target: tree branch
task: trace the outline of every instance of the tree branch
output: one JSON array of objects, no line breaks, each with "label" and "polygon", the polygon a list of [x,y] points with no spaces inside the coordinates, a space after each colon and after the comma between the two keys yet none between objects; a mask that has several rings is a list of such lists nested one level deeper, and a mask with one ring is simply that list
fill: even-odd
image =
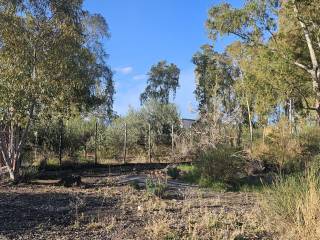
[{"label": "tree branch", "polygon": [[318,68],[318,62],[315,51],[313,47],[312,41],[311,39],[309,30],[305,23],[299,18],[299,13],[298,8],[296,2],[297,1],[293,1],[294,5],[294,11],[296,15],[296,17],[304,33],[305,38],[307,42],[307,44],[309,51],[310,56],[314,71],[315,70]]},{"label": "tree branch", "polygon": [[295,60],[294,64],[304,70],[311,74],[314,72],[313,70],[307,67],[307,66],[296,61]]}]

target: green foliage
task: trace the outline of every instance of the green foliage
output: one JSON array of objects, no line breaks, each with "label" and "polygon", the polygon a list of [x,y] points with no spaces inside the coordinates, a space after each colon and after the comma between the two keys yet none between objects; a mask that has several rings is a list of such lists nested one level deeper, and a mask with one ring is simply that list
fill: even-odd
[{"label": "green foliage", "polygon": [[147,86],[144,92],[141,94],[140,99],[142,104],[146,102],[147,100],[154,99],[164,104],[168,104],[170,99],[170,94],[172,93],[174,98],[176,91],[177,87],[179,87],[179,79],[180,71],[178,67],[174,64],[169,64],[165,61],[161,61],[157,64],[152,66],[148,75],[149,77],[147,82]]},{"label": "green foliage", "polygon": [[314,156],[320,153],[320,130],[319,126],[315,126],[306,124],[303,122],[299,124],[300,127],[298,135],[299,141],[303,147],[303,154],[304,154],[308,156]]},{"label": "green foliage", "polygon": [[268,147],[267,158],[277,164],[279,168],[279,172],[286,168],[287,169],[294,169],[298,165],[299,167],[299,162],[302,151],[301,145],[295,137],[291,132],[290,126],[286,119],[281,119],[278,124],[273,127],[271,133],[267,135],[265,141]]},{"label": "green foliage", "polygon": [[202,153],[199,158],[199,162],[197,164],[197,168],[203,178],[207,179],[211,179],[217,181],[229,182],[231,183],[245,174],[244,173],[245,161],[238,149],[233,148],[226,146],[221,146],[214,149],[212,149]]},{"label": "green foliage", "polygon": [[233,186],[228,183],[225,182],[220,180],[216,180],[216,179],[212,177],[204,176],[198,167],[198,165],[192,165],[194,166],[188,165],[181,165],[178,167],[181,171],[181,179],[182,179],[187,182],[192,184],[196,184],[203,188],[209,188],[214,191],[223,192],[230,190],[235,190]]},{"label": "green foliage", "polygon": [[196,53],[193,57],[193,63],[195,64],[196,82],[196,90],[194,92],[199,103],[198,108],[203,118],[207,114],[212,113],[218,108],[223,118],[229,118],[234,115],[237,115],[236,121],[241,123],[242,119],[238,112],[241,106],[238,103],[237,97],[234,86],[236,78],[239,74],[238,68],[232,63],[232,59],[226,53],[220,54],[214,51],[213,46],[207,45],[201,46],[201,51]]},{"label": "green foliage", "polygon": [[148,147],[149,125],[150,123],[151,131],[151,140],[153,147],[154,145],[169,146],[171,143],[171,127],[173,124],[177,132],[179,128],[179,114],[175,105],[171,104],[162,104],[154,100],[150,100],[139,111],[132,109],[130,109],[126,116],[118,118],[112,121],[112,123],[106,127],[101,129],[100,134],[100,140],[99,145],[102,151],[103,157],[107,157],[116,158],[122,155],[123,150],[125,123],[127,127],[127,142],[128,152],[133,155],[146,155]]},{"label": "green foliage", "polygon": [[76,117],[65,121],[62,123],[59,121],[37,122],[30,131],[29,140],[29,144],[36,146],[40,151],[39,153],[44,156],[50,153],[59,154],[59,146],[60,136],[62,133],[62,149],[64,153],[69,153],[69,155],[74,156],[80,151],[84,150],[87,145],[89,141],[95,133],[95,119],[84,119],[80,117]]},{"label": "green foliage", "polygon": [[[108,29],[105,21],[102,16],[91,15],[82,8],[82,1],[53,1],[39,0],[27,1],[0,1],[0,110],[1,126],[13,139],[8,139],[1,134],[0,148],[2,155],[10,173],[11,178],[15,178],[19,171],[21,153],[31,126],[37,118],[44,121],[60,119],[71,115],[106,103],[111,105],[114,92],[111,69],[104,63],[105,53],[103,49],[94,48],[90,42],[93,38],[96,46],[101,44],[101,40],[108,35]],[[107,85],[106,94],[101,94],[95,87]],[[94,29],[99,31],[99,36],[90,31]],[[13,142],[20,147],[12,147]]]},{"label": "green foliage", "polygon": [[319,153],[320,145],[319,147],[320,135],[320,131],[318,126],[311,125],[304,122],[298,123],[295,124],[295,129],[293,129],[293,124],[290,124],[285,118],[281,118],[278,123],[268,127],[263,130],[263,134],[256,138],[252,146],[248,147],[248,151],[250,159],[255,159],[263,161],[266,164],[275,166],[279,172],[289,173],[302,170],[311,162],[313,157]]},{"label": "green foliage", "polygon": [[212,46],[208,45],[201,46],[202,51],[197,53],[193,56],[192,61],[196,66],[195,70],[197,79],[197,84],[195,92],[194,92],[199,103],[198,109],[203,112],[205,112],[209,110],[211,103],[211,99],[215,94],[214,87],[215,89],[216,81],[215,74],[217,70],[217,66],[216,62],[215,53]]},{"label": "green foliage", "polygon": [[177,167],[169,167],[167,170],[167,175],[174,179],[177,179],[180,175],[180,169]]},{"label": "green foliage", "polygon": [[129,184],[132,188],[136,190],[140,190],[141,188],[140,184],[139,186],[139,181],[135,180],[133,182],[132,180]]},{"label": "green foliage", "polygon": [[249,0],[240,8],[233,8],[230,4],[222,3],[211,8],[207,22],[207,27],[212,38],[216,40],[219,35],[223,36],[231,34],[235,35],[242,42],[235,42],[229,47],[229,51],[233,57],[235,63],[241,70],[240,80],[237,84],[237,91],[242,98],[242,102],[247,102],[257,115],[257,118],[265,124],[267,120],[279,107],[287,108],[288,99],[292,100],[295,110],[303,114],[311,110],[317,110],[316,100],[319,95],[316,87],[319,76],[311,68],[318,67],[318,60],[319,50],[316,46],[319,42],[318,34],[319,24],[319,14],[317,1],[282,1],[270,0],[266,1],[258,0]]},{"label": "green foliage", "polygon": [[197,168],[193,165],[179,165],[178,168],[181,172],[181,179],[182,179],[187,182],[197,184],[199,183],[200,176],[201,177],[199,172]]},{"label": "green foliage", "polygon": [[162,104],[153,99],[145,103],[141,110],[141,114],[146,124],[150,124],[152,133],[153,142],[158,143],[164,143],[168,144],[171,143],[171,136],[170,138],[172,124],[174,127],[174,131],[177,132],[180,128],[180,114],[175,104]]},{"label": "green foliage", "polygon": [[127,126],[127,146],[130,152],[136,154],[143,153],[146,146],[148,130],[147,125],[140,112],[131,109],[126,116],[115,119],[110,125],[106,127],[101,129],[100,134],[100,140],[99,145],[102,151],[104,157],[108,157],[115,158],[121,155],[123,151],[123,147],[125,135],[125,123]]},{"label": "green foliage", "polygon": [[19,180],[20,182],[29,183],[32,179],[36,178],[39,174],[39,170],[37,166],[29,166],[29,167],[21,169],[20,171],[21,171]]},{"label": "green foliage", "polygon": [[158,179],[159,180],[155,180],[148,178],[146,180],[146,191],[150,194],[154,195],[160,198],[163,197],[164,194],[167,189],[167,184],[162,182]]}]

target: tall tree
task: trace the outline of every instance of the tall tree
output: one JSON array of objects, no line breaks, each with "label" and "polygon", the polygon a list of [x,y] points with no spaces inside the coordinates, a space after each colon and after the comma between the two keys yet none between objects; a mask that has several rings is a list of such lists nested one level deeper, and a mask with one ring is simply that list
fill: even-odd
[{"label": "tall tree", "polygon": [[31,125],[37,117],[42,118],[49,117],[53,114],[68,115],[73,108],[81,109],[97,104],[98,99],[93,90],[99,76],[98,71],[92,71],[97,64],[96,54],[87,46],[87,38],[84,21],[89,14],[82,9],[82,0],[54,0],[50,1],[44,0],[36,0],[8,1],[0,0],[0,6],[0,122],[1,131],[0,138],[0,150],[2,158],[10,174],[11,179],[15,180],[19,175],[19,168],[21,164],[21,154]]},{"label": "tall tree", "polygon": [[[201,47],[202,51],[196,53],[193,58],[193,62],[195,65],[195,69],[197,84],[195,92],[196,97],[199,102],[199,111],[204,114],[210,111],[213,107],[218,107],[225,115],[232,115],[233,110],[236,110],[237,101],[236,100],[236,96],[234,88],[235,80],[238,74],[238,71],[236,67],[232,65],[232,59],[225,53],[221,54],[214,51],[213,46],[205,45]],[[215,104],[219,104],[219,106],[212,106]]]},{"label": "tall tree", "polygon": [[170,94],[175,97],[176,90],[179,86],[179,79],[180,71],[178,67],[173,63],[169,64],[165,61],[161,61],[157,64],[152,66],[150,71],[148,74],[149,77],[147,82],[147,86],[144,91],[140,96],[141,105],[149,99],[154,99],[164,104],[168,104],[170,99]]},{"label": "tall tree", "polygon": [[[320,42],[319,31],[320,27],[319,16],[319,2],[316,0],[311,0],[307,1],[303,0],[298,1],[296,0],[247,0],[243,7],[238,9],[233,7],[229,4],[222,4],[214,7],[210,10],[207,25],[211,36],[214,40],[219,35],[232,34],[240,38],[247,47],[258,47],[269,54],[272,53],[272,55],[287,66],[291,65],[290,68],[302,70],[309,79],[309,84],[313,90],[313,104],[304,100],[304,108],[311,110],[315,110],[320,118],[320,81],[319,60]],[[298,88],[303,85],[304,77],[302,81],[295,87]],[[277,68],[280,66],[278,63]]]},{"label": "tall tree", "polygon": [[195,66],[196,84],[196,89],[194,92],[199,103],[198,109],[202,115],[209,111],[211,103],[212,98],[214,94],[215,81],[213,80],[215,79],[216,61],[215,54],[212,46],[208,45],[204,45],[201,47],[201,51],[198,52],[193,56],[192,61]]},{"label": "tall tree", "polygon": [[[201,121],[211,125],[226,125],[230,128],[236,129],[238,133],[237,139],[239,144],[241,137],[243,118],[243,116],[246,112],[239,103],[239,99],[235,88],[236,82],[239,76],[239,67],[233,64],[233,58],[227,52],[220,54],[222,53],[215,52],[213,46],[207,45],[201,46],[201,51],[197,52],[192,59],[195,66],[197,85],[195,92],[196,97],[199,102],[199,108]],[[211,121],[215,119],[216,123]]]},{"label": "tall tree", "polygon": [[86,13],[85,17],[83,21],[85,28],[86,42],[86,46],[93,54],[95,58],[94,63],[92,67],[92,73],[96,80],[96,85],[94,91],[96,95],[100,101],[96,110],[96,114],[103,120],[110,121],[114,116],[113,106],[115,90],[113,77],[113,73],[109,66],[107,65],[106,60],[108,56],[103,46],[103,40],[110,37],[109,28],[108,24],[103,17],[99,14],[92,14]]}]

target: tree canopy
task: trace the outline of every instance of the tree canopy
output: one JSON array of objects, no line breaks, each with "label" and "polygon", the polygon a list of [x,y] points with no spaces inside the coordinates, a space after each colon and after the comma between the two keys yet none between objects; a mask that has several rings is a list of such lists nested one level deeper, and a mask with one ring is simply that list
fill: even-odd
[{"label": "tree canopy", "polygon": [[168,104],[170,99],[170,94],[175,97],[176,90],[179,86],[179,81],[180,69],[173,63],[169,64],[165,61],[160,61],[160,62],[152,66],[148,75],[149,76],[145,90],[140,96],[140,100],[142,104],[149,99],[154,99],[164,104]]},{"label": "tree canopy", "polygon": [[[77,0],[65,1],[54,1],[40,0],[32,1],[24,0],[22,1],[0,1],[0,112],[2,133],[0,148],[4,160],[10,171],[12,178],[18,173],[20,155],[29,128],[36,117],[51,117],[53,113],[66,116],[75,110],[80,111],[105,103],[112,107],[113,91],[112,72],[104,62],[105,54],[99,43],[101,38],[109,35],[106,23],[101,16],[91,15],[82,9],[82,1]],[[93,89],[100,84],[104,80],[108,94],[100,94]]]}]

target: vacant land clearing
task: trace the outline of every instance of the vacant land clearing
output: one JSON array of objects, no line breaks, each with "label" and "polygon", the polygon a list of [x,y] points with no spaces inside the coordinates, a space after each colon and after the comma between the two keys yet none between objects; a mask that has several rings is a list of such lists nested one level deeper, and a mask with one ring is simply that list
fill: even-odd
[{"label": "vacant land clearing", "polygon": [[[233,192],[221,193],[200,189],[196,186],[188,185],[175,180],[168,180],[168,194],[162,199],[148,193],[142,186],[146,178],[159,177],[159,171],[153,170],[134,174],[114,174],[98,175],[93,173],[89,174],[83,174],[82,179],[83,184],[79,187],[72,187],[68,188],[55,185],[59,180],[36,180],[29,184],[22,184],[15,186],[11,186],[4,184],[0,187],[0,236],[4,236],[9,239],[267,239],[266,232],[260,231],[255,220],[256,202],[256,193],[239,193]],[[134,186],[133,182],[138,183],[141,189]]]}]

